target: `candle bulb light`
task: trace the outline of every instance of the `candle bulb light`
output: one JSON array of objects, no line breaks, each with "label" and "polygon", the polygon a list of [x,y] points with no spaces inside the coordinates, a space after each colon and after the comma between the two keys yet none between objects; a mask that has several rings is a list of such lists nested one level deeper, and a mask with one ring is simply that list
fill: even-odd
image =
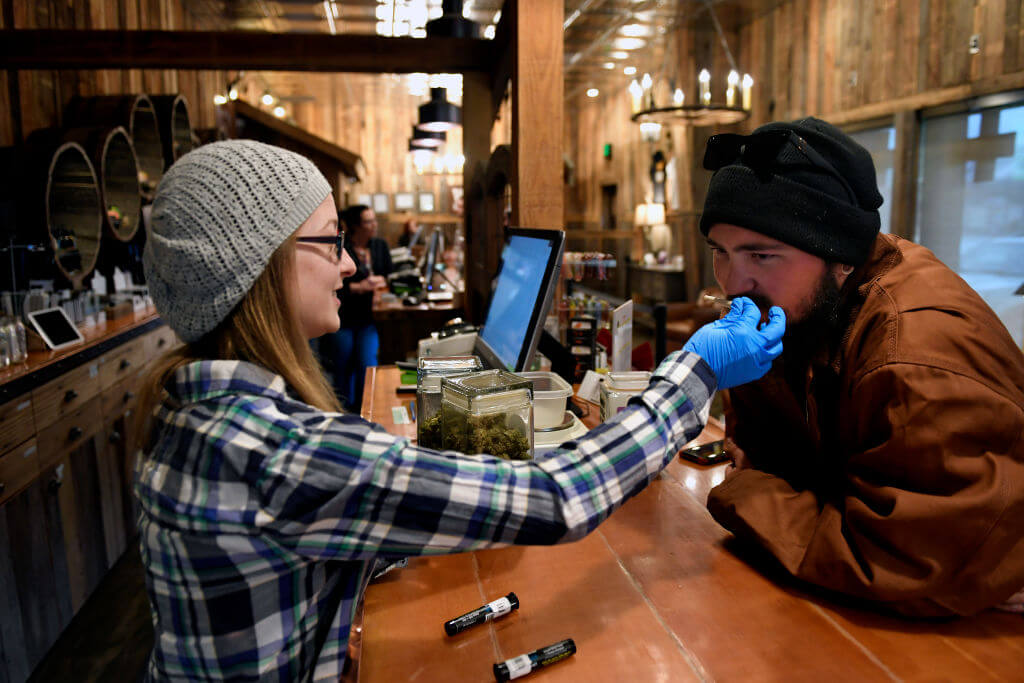
[{"label": "candle bulb light", "polygon": [[751,95],[753,83],[752,77],[748,74],[744,74],[742,81],[742,108],[746,110],[751,110]]},{"label": "candle bulb light", "polygon": [[706,105],[710,103],[711,99],[710,92],[710,74],[707,69],[702,69],[698,77],[700,88],[700,95],[701,103]]},{"label": "candle bulb light", "polygon": [[681,88],[677,88],[673,95],[673,102],[674,106],[683,106],[685,102],[685,96],[683,91]]},{"label": "candle bulb light", "polygon": [[726,102],[726,106],[731,107],[735,107],[735,89],[739,82],[739,74],[734,70],[730,70],[727,79]]},{"label": "candle bulb light", "polygon": [[643,93],[643,106],[650,108],[654,108],[653,80],[649,73],[644,73],[640,83]]},{"label": "candle bulb light", "polygon": [[639,82],[635,79],[633,79],[629,87],[629,91],[631,98],[632,111],[634,114],[642,110],[642,105],[643,90]]}]

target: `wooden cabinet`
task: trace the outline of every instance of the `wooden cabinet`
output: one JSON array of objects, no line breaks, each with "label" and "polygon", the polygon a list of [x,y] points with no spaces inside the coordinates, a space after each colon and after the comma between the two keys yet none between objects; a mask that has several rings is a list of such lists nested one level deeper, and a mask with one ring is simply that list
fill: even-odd
[{"label": "wooden cabinet", "polygon": [[135,406],[139,382],[151,362],[180,343],[167,327],[159,325],[141,334],[129,330],[121,343],[116,339],[99,353],[85,349],[78,353],[89,358],[79,363],[73,354],[61,359],[70,369],[45,378],[37,387],[0,403],[0,683],[25,681],[107,572],[134,540],[136,507],[131,492],[131,464],[139,447],[135,427]]}]

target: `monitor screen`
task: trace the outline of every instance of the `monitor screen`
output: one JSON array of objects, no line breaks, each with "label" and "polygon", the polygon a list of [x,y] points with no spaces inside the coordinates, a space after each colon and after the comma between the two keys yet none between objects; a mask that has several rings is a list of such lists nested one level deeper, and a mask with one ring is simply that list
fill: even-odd
[{"label": "monitor screen", "polygon": [[441,230],[435,229],[430,238],[426,248],[423,273],[424,287],[425,291],[433,291],[433,280],[437,262],[437,258],[440,242]]},{"label": "monitor screen", "polygon": [[51,308],[39,311],[30,312],[28,316],[34,327],[53,350],[84,340],[81,334],[61,308]]},{"label": "monitor screen", "polygon": [[482,330],[479,335],[478,351],[489,365],[512,371],[523,371],[534,354],[557,284],[564,245],[564,233],[560,231],[510,228],[503,250],[496,284]]}]

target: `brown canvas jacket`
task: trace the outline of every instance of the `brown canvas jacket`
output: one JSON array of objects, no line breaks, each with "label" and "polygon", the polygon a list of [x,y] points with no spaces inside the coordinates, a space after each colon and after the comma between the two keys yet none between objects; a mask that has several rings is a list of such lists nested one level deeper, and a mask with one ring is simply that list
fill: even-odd
[{"label": "brown canvas jacket", "polygon": [[846,325],[840,337],[823,346],[820,358],[806,370],[806,400],[785,381],[780,361],[763,380],[729,391],[726,414],[727,448],[744,456],[753,468],[735,470],[709,495],[708,506],[714,518],[740,538],[756,542],[771,552],[792,575],[820,586],[879,602],[903,613],[922,616],[967,615],[1000,603],[1024,585],[1024,357],[992,310],[963,281],[922,246],[887,235],[879,235],[870,260],[853,273],[844,287]]}]

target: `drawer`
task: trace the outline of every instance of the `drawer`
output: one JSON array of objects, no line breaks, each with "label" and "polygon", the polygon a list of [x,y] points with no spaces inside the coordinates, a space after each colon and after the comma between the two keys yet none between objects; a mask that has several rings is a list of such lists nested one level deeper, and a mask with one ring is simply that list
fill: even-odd
[{"label": "drawer", "polygon": [[128,342],[104,354],[99,360],[99,384],[101,390],[106,390],[126,377],[133,374],[145,364],[145,346],[146,338],[142,336]]},{"label": "drawer", "polygon": [[17,448],[0,456],[0,505],[5,502],[33,481],[39,473],[37,441],[32,439]]},{"label": "drawer", "polygon": [[26,394],[0,406],[0,453],[4,453],[34,436],[35,430],[31,394]]},{"label": "drawer", "polygon": [[75,411],[99,393],[99,362],[94,360],[70,371],[32,391],[33,410],[36,429],[40,430],[52,424],[57,420]]},{"label": "drawer", "polygon": [[44,469],[55,464],[71,451],[79,447],[104,427],[100,412],[101,402],[99,397],[95,397],[77,410],[67,415],[46,428],[39,431],[37,437],[40,454],[39,467]]},{"label": "drawer", "polygon": [[172,329],[165,325],[145,335],[145,357],[144,362],[148,363],[154,361],[166,353],[178,347],[181,343]]},{"label": "drawer", "polygon": [[117,417],[132,409],[135,404],[140,382],[142,381],[142,373],[136,372],[113,386],[101,392],[101,413],[104,420],[108,421]]}]

